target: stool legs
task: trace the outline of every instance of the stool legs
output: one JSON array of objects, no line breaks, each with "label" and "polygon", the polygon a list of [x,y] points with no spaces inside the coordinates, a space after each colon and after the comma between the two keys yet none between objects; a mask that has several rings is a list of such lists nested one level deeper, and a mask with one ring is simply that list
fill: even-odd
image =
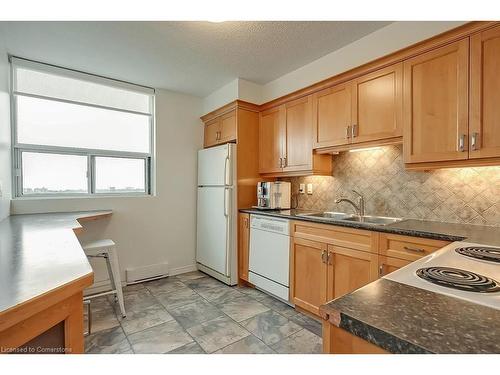
[{"label": "stool legs", "polygon": [[108,255],[106,258],[106,262],[111,281],[112,288],[116,290],[116,294],[121,312],[122,316],[125,317],[126,313],[124,305],[124,300],[122,290],[121,277],[120,277],[118,261],[115,249],[111,247],[108,251]]}]

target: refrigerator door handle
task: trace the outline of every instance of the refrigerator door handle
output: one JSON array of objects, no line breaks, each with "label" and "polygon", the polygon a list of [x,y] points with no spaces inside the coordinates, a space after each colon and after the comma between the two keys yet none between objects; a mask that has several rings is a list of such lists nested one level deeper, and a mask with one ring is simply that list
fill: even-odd
[{"label": "refrigerator door handle", "polygon": [[228,204],[227,199],[228,201],[228,194],[229,188],[225,188],[224,191],[224,216],[227,218],[229,215]]}]

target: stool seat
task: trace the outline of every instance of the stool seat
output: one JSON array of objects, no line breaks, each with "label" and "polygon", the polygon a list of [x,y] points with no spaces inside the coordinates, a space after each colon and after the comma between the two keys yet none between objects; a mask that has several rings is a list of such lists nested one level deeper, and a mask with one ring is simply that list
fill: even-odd
[{"label": "stool seat", "polygon": [[101,239],[99,240],[93,241],[82,244],[82,247],[88,258],[103,258],[105,259],[111,284],[111,288],[110,292],[100,293],[96,295],[86,297],[85,299],[90,299],[100,295],[112,293],[116,295],[123,318],[126,316],[123,294],[122,290],[118,259],[114,242],[110,239]]}]

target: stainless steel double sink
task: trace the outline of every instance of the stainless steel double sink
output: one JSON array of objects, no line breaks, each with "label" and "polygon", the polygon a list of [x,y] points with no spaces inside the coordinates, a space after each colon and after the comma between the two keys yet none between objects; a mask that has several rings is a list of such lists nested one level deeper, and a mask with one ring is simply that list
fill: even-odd
[{"label": "stainless steel double sink", "polygon": [[322,219],[332,221],[341,221],[356,222],[374,225],[386,225],[398,222],[404,220],[401,218],[388,217],[365,215],[361,216],[339,212],[320,212],[316,213],[301,213],[297,214],[297,216],[321,218]]}]

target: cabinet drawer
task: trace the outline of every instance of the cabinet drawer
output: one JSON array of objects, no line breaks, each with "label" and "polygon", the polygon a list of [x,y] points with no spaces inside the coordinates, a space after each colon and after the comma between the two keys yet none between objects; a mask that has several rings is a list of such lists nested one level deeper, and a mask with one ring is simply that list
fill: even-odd
[{"label": "cabinet drawer", "polygon": [[369,231],[335,226],[327,224],[320,224],[298,221],[294,221],[292,224],[292,235],[297,238],[301,238],[310,240],[362,251],[377,253],[378,243],[377,244],[378,234]]},{"label": "cabinet drawer", "polygon": [[382,255],[412,261],[417,260],[449,244],[451,242],[423,238],[381,233],[379,243],[379,254]]}]

